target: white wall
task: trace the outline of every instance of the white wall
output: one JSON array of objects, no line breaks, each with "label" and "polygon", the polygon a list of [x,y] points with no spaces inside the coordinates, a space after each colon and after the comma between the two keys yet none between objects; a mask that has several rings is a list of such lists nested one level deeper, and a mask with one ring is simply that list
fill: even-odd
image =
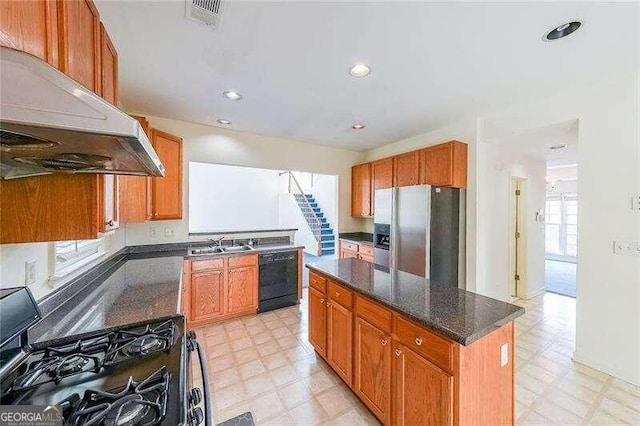
[{"label": "white wall", "polygon": [[[183,193],[188,194],[189,180],[188,166],[189,161],[263,168],[278,170],[302,170],[315,173],[340,176],[339,183],[339,222],[336,227],[342,232],[360,231],[363,227],[362,222],[352,218],[350,214],[351,184],[351,166],[364,161],[364,153],[299,142],[291,140],[235,131],[169,119],[147,116],[152,126],[159,129],[182,137],[184,141],[184,166]],[[189,210],[187,194],[183,202],[183,220],[131,224],[126,226],[127,245],[144,244],[155,244],[188,240],[188,222]],[[175,237],[164,237],[163,227],[172,227],[175,231]],[[156,238],[150,238],[150,227],[161,228]]]},{"label": "white wall", "polygon": [[[36,299],[40,299],[65,283],[87,268],[82,269],[64,279],[59,279],[55,283],[49,282],[49,278],[53,273],[53,265],[55,261],[50,243],[32,243],[28,244],[6,244],[0,245],[0,288],[7,288],[25,285],[25,261],[36,260],[36,282],[29,287]],[[107,241],[107,256],[116,252],[125,246],[125,229],[118,229],[109,235]]]},{"label": "white wall", "polygon": [[[189,228],[190,232],[196,232],[246,230],[258,230],[275,229],[279,227],[279,207],[278,203],[280,192],[278,171],[273,170],[202,163],[196,162],[189,162]],[[242,229],[237,229],[240,222]]]}]

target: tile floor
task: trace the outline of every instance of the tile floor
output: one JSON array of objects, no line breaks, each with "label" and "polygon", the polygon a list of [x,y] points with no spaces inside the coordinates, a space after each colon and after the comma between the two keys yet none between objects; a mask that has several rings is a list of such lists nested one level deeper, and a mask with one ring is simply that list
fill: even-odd
[{"label": "tile floor", "polygon": [[[251,411],[258,425],[343,425],[378,424],[375,418],[332,371],[328,365],[316,355],[307,340],[307,308],[306,297],[301,305],[198,329],[199,340],[206,350],[215,424],[247,411]],[[518,424],[640,424],[640,389],[605,374],[573,362],[571,358],[575,332],[575,299],[548,293],[533,300],[516,302],[527,309],[527,313],[516,321],[516,418]]]}]

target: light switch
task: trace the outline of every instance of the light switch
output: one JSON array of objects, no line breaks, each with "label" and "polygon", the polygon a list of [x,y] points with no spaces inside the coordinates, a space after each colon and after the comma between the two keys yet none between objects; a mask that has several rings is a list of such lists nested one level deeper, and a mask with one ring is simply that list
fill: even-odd
[{"label": "light switch", "polygon": [[633,196],[632,197],[632,201],[631,206],[632,210],[640,210],[640,195],[635,195]]},{"label": "light switch", "polygon": [[510,344],[506,343],[501,346],[501,367],[503,367],[507,365],[509,361],[509,345]]}]

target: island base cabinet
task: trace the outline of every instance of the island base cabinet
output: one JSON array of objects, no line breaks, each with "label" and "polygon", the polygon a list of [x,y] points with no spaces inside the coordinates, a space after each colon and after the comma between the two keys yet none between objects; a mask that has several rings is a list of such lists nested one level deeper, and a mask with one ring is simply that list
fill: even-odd
[{"label": "island base cabinet", "polygon": [[391,345],[389,336],[363,319],[358,317],[355,326],[355,356],[354,391],[376,416],[385,424],[389,424],[390,413],[391,371]]},{"label": "island base cabinet", "polygon": [[327,360],[337,374],[351,387],[352,381],[353,323],[352,325],[353,313],[336,302],[332,301],[327,304],[327,328],[328,332],[327,339],[328,343],[327,352]]},{"label": "island base cabinet", "polygon": [[326,305],[325,295],[313,287],[309,287],[309,340],[314,348],[322,357],[326,357],[327,334]]},{"label": "island base cabinet", "polygon": [[393,389],[393,401],[394,425],[423,425],[440,426],[453,424],[452,408],[453,402],[453,376],[442,370],[421,356],[401,344],[394,342],[393,351],[392,374],[394,378]]}]

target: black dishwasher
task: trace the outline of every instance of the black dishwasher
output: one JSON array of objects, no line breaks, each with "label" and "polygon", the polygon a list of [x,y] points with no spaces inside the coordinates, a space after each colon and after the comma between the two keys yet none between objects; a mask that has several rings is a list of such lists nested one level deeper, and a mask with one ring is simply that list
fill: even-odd
[{"label": "black dishwasher", "polygon": [[296,304],[298,301],[298,255],[297,251],[289,251],[285,252],[260,254],[259,259],[259,312],[264,312]]}]

